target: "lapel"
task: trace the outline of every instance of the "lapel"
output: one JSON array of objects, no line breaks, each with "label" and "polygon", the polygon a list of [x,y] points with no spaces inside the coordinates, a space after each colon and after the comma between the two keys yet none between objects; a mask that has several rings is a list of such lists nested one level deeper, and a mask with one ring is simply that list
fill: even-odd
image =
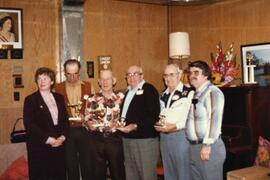
[{"label": "lapel", "polygon": [[128,88],[124,93],[124,97],[120,107],[121,107],[120,110],[121,108],[120,113],[120,117],[122,114],[122,112],[125,100],[126,100],[126,96],[129,91]]}]

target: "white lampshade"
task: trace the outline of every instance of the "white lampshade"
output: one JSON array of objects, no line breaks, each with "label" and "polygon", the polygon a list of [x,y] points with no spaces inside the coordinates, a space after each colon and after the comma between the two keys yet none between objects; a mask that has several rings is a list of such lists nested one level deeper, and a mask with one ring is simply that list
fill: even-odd
[{"label": "white lampshade", "polygon": [[190,47],[189,36],[187,32],[174,32],[169,34],[169,57],[172,59],[180,59],[189,58],[190,56]]}]

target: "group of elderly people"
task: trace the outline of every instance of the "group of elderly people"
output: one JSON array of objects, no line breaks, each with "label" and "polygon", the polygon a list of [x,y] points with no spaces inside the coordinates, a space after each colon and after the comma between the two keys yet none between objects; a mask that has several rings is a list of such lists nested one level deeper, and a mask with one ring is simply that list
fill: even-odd
[{"label": "group of elderly people", "polygon": [[211,71],[206,62],[200,60],[191,62],[188,68],[189,85],[181,83],[182,70],[175,64],[166,65],[163,75],[166,88],[160,95],[153,85],[145,81],[142,68],[136,65],[129,67],[125,75],[128,87],[124,93],[113,91],[116,80],[111,70],[106,69],[100,71],[98,82],[101,90],[95,93],[91,83],[80,80],[80,62],[73,59],[65,61],[64,68],[66,80],[55,86],[55,74],[51,69],[44,67],[40,68],[36,71],[35,78],[38,90],[25,98],[24,107],[24,122],[27,133],[27,142],[29,173],[30,180],[92,180],[96,179],[100,180],[109,178],[113,180],[157,180],[156,168],[158,160],[161,154],[165,180],[223,180],[223,164],[226,156],[224,144],[220,137],[221,133],[222,116],[224,104],[224,97],[222,92],[210,82],[211,78]]}]

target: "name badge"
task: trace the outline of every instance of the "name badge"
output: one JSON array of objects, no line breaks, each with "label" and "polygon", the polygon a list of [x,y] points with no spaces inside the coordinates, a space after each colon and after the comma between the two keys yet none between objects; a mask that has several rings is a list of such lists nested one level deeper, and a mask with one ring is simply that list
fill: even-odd
[{"label": "name badge", "polygon": [[144,91],[143,89],[138,89],[136,93],[136,95],[142,95]]}]

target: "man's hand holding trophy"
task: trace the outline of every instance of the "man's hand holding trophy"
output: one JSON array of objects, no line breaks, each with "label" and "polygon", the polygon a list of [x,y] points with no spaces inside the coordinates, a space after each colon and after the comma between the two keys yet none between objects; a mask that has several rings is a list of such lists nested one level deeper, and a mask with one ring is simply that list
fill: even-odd
[{"label": "man's hand holding trophy", "polygon": [[159,118],[160,118],[158,122],[154,125],[155,129],[159,132],[168,133],[176,131],[176,124],[172,123],[169,123],[168,120],[167,120],[165,115],[160,115]]},{"label": "man's hand holding trophy", "polygon": [[159,120],[160,121],[156,122],[155,127],[164,127],[162,128],[166,127],[166,116],[164,115],[159,115]]},{"label": "man's hand holding trophy", "polygon": [[126,122],[124,117],[121,117],[120,120],[117,121],[117,123],[116,127],[119,128],[124,128],[126,126]]}]

